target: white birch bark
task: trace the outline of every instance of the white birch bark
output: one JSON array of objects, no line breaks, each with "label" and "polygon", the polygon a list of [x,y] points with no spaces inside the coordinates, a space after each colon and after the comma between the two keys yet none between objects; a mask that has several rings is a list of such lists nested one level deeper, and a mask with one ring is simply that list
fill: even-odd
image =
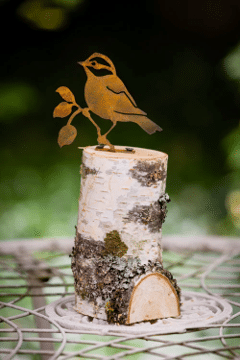
[{"label": "white birch bark", "polygon": [[[121,239],[128,247],[128,251],[126,255],[137,256],[140,258],[142,263],[146,263],[150,260],[155,261],[161,261],[161,230],[153,232],[148,225],[140,221],[128,221],[129,213],[138,207],[145,208],[158,201],[159,197],[165,193],[167,162],[168,158],[167,154],[157,151],[139,148],[134,148],[135,153],[117,153],[95,150],[95,145],[84,149],[82,158],[83,166],[83,175],[81,181],[81,187],[79,203],[79,210],[77,230],[84,238],[89,238],[100,241],[104,241],[106,234],[113,230],[117,230],[119,232]],[[142,164],[142,170],[152,170],[152,172],[140,171]],[[125,147],[116,146],[117,149],[125,149]],[[84,168],[87,168],[88,174],[84,174]]]},{"label": "white birch bark", "polygon": [[[95,150],[95,145],[84,149],[82,158],[81,181],[77,230],[72,266],[75,278],[76,300],[75,310],[85,315],[111,321],[111,311],[115,312],[114,305],[116,300],[118,304],[116,308],[118,312],[112,321],[128,324],[146,320],[180,316],[179,296],[171,281],[171,274],[163,269],[161,274],[162,259],[161,236],[161,228],[165,213],[161,207],[159,200],[165,193],[168,155],[163,152],[139,148],[134,148],[135,152],[112,152]],[[109,272],[109,266],[102,263],[102,252],[107,246],[106,237],[110,232],[119,233],[121,241],[119,246],[124,243],[125,254],[118,256],[123,262],[123,269],[131,259],[141,259],[138,266],[140,270],[131,275],[132,264],[127,270],[131,273],[128,277],[126,270],[114,275],[114,270]],[[104,285],[106,290],[112,285],[108,301],[104,290]],[[119,150],[125,150],[125,147],[115,146]],[[127,282],[123,283],[123,277],[127,278]]]}]

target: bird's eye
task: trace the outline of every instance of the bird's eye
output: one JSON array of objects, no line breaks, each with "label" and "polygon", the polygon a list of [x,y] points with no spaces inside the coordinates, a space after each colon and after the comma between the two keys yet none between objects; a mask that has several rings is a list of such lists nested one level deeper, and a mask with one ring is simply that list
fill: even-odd
[{"label": "bird's eye", "polygon": [[97,64],[96,61],[92,61],[91,63],[93,66],[97,66],[95,65]]}]

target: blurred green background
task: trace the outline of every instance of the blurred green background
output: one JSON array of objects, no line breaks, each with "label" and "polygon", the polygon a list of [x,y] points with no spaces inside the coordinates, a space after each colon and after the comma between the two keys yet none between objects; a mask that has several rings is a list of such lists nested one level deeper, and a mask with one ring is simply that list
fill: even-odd
[{"label": "blurred green background", "polygon": [[[80,176],[81,151],[78,146],[96,145],[97,136],[95,127],[83,115],[78,115],[72,122],[79,134],[73,144],[60,149],[57,143],[58,132],[66,123],[68,118],[52,118],[53,110],[62,99],[55,91],[59,86],[68,86],[74,94],[79,105],[85,107],[84,90],[86,75],[77,62],[85,59],[94,52],[104,53],[113,60],[118,74],[123,81],[141,109],[148,113],[149,118],[159,124],[164,131],[150,136],[134,123],[118,123],[108,138],[114,144],[148,148],[166,152],[169,156],[167,190],[172,200],[168,207],[168,216],[163,228],[163,234],[209,234],[240,236],[240,125],[239,121],[240,95],[240,2],[235,0],[209,0],[183,1],[173,0],[150,0],[137,3],[128,1],[54,0],[0,0],[1,36],[0,118],[1,136],[0,146],[1,164],[0,199],[1,210],[0,225],[0,239],[74,235],[77,218]],[[106,131],[112,124],[108,121],[97,119],[98,124]]]}]

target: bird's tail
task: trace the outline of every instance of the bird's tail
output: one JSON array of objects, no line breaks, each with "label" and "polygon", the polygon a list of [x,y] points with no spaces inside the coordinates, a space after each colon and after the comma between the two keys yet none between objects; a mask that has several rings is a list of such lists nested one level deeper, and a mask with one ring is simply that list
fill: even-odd
[{"label": "bird's tail", "polygon": [[149,134],[151,135],[157,131],[162,131],[162,128],[160,127],[155,123],[151,120],[145,116],[141,116],[133,115],[135,116],[130,116],[129,119],[130,120],[136,123],[144,130]]}]

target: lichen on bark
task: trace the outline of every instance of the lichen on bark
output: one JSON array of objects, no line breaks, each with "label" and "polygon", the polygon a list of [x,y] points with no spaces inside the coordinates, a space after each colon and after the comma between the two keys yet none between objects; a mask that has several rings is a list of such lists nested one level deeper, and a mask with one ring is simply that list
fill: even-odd
[{"label": "lichen on bark", "polygon": [[150,163],[146,161],[138,161],[137,165],[134,166],[133,169],[130,169],[130,175],[138,181],[142,186],[146,186],[149,187],[156,184],[157,182],[161,180],[162,181],[166,179],[167,173],[164,163],[159,162],[159,161],[154,163]]},{"label": "lichen on bark", "polygon": [[165,194],[157,200],[149,205],[135,205],[132,209],[128,211],[127,216],[124,218],[126,222],[132,221],[134,222],[138,222],[144,225],[148,225],[149,231],[154,233],[159,232],[166,217],[167,211],[167,203],[171,201],[168,195],[169,194]]},{"label": "lichen on bark", "polygon": [[168,204],[171,200],[168,194],[166,193],[160,197],[158,201],[160,206],[161,218],[161,223],[162,225],[165,221],[168,210],[167,209],[167,202]]},{"label": "lichen on bark", "polygon": [[98,170],[94,168],[92,169],[88,167],[83,163],[82,162],[80,169],[80,173],[82,177],[82,179],[84,179],[85,180],[87,176],[87,175],[91,174],[94,175],[98,173],[99,172]]},{"label": "lichen on bark", "polygon": [[78,233],[76,234],[75,245],[72,252],[72,269],[74,277],[76,293],[84,299],[92,301],[96,304],[99,297],[105,302],[105,309],[107,316],[108,323],[118,323],[123,324],[127,321],[129,303],[134,286],[133,279],[137,279],[148,272],[158,272],[164,275],[168,278],[175,289],[180,299],[180,289],[169,271],[165,270],[160,262],[154,262],[148,261],[148,264],[142,264],[138,257],[131,258],[120,257],[112,254],[105,255],[106,248],[103,242],[85,238]]}]

